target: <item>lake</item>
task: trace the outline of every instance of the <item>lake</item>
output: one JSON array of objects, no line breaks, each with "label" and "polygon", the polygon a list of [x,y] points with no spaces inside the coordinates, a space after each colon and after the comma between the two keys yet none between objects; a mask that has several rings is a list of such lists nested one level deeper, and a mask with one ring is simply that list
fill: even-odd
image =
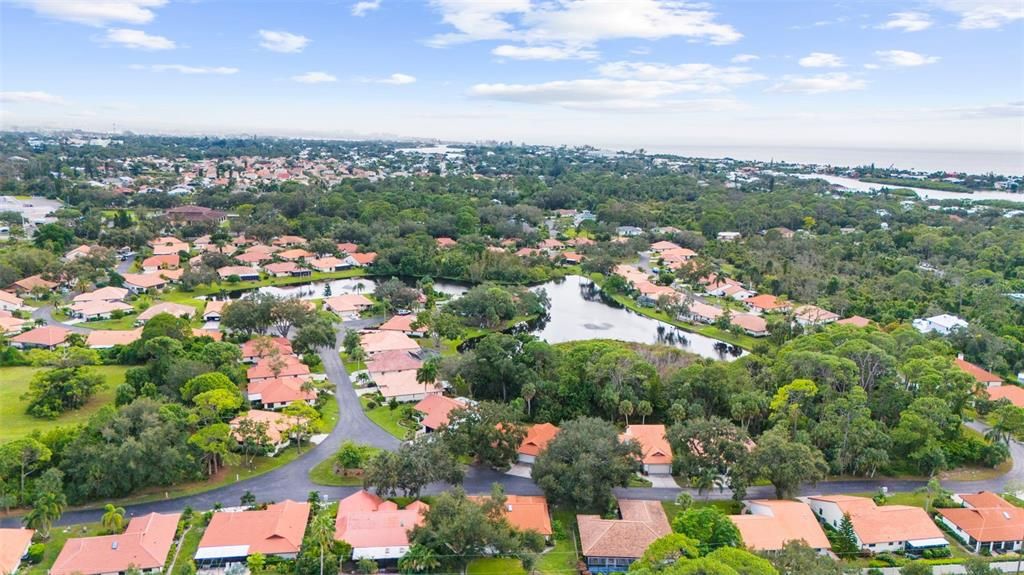
[{"label": "lake", "polygon": [[922,199],[930,199],[941,200],[945,199],[968,200],[1005,200],[1024,203],[1024,194],[995,191],[978,191],[970,193],[953,192],[912,187],[897,186],[865,182],[851,178],[821,174],[795,174],[796,177],[803,179],[821,179],[831,184],[841,186],[852,191],[861,192],[875,192],[884,187],[892,189],[908,189],[914,192]]}]

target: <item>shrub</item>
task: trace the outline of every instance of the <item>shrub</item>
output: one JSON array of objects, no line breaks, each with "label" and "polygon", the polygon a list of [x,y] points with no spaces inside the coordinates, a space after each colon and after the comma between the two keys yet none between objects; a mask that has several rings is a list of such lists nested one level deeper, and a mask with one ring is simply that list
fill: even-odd
[{"label": "shrub", "polygon": [[45,545],[41,543],[37,543],[31,545],[28,550],[28,561],[33,564],[37,564],[42,560],[45,550]]}]

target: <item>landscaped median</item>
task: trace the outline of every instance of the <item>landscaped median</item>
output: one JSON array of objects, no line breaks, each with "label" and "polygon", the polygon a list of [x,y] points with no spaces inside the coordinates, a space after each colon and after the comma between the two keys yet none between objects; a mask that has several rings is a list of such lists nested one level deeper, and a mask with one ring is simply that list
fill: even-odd
[{"label": "landscaped median", "polygon": [[380,396],[365,395],[359,398],[363,409],[369,419],[386,431],[400,440],[411,439],[418,427],[412,416],[412,406],[408,404],[397,404],[393,406],[387,403],[380,403]]}]

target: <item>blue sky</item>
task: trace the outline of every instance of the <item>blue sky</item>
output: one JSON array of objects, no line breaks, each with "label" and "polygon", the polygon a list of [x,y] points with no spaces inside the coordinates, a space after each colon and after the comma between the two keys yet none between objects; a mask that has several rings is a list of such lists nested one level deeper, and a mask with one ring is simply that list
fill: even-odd
[{"label": "blue sky", "polygon": [[72,127],[166,132],[346,136],[383,135],[652,148],[703,144],[862,147],[1024,151],[1024,0],[922,0],[909,2],[743,1],[680,2],[672,0],[371,0],[367,1],[193,0],[6,0],[0,4],[0,121],[4,127]]}]

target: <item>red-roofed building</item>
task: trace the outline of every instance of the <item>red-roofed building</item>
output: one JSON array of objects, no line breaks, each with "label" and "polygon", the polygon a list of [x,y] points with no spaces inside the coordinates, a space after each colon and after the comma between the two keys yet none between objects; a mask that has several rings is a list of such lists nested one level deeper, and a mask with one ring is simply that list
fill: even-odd
[{"label": "red-roofed building", "polygon": [[124,330],[93,330],[88,333],[86,343],[89,348],[96,349],[106,349],[114,347],[116,345],[128,345],[141,338],[142,328],[128,331]]},{"label": "red-roofed building", "polygon": [[122,275],[124,279],[123,285],[133,293],[137,294],[149,292],[149,291],[163,289],[167,284],[167,280],[162,277],[158,274],[142,274],[126,273]]},{"label": "red-roofed building", "polygon": [[416,370],[423,365],[423,361],[418,357],[406,350],[395,350],[391,351],[384,351],[376,354],[365,362],[368,373],[373,374],[384,373],[398,371]]},{"label": "red-roofed building", "polygon": [[859,316],[853,316],[836,321],[836,325],[848,325],[863,328],[867,327],[872,324],[870,319]]},{"label": "red-roofed building", "polygon": [[180,263],[180,256],[176,253],[163,255],[155,255],[144,259],[142,263],[142,268],[145,273],[154,272],[163,269],[176,269]]},{"label": "red-roofed building", "polygon": [[406,315],[397,315],[393,316],[383,323],[377,329],[383,331],[398,331],[412,337],[420,337],[426,334],[426,328],[422,326],[414,329],[412,325],[418,317],[414,314],[408,314]]},{"label": "red-roofed building", "polygon": [[938,519],[957,535],[975,553],[986,551],[993,554],[1001,552],[1020,551],[1024,542],[1024,510],[1011,504],[995,493],[989,492],[981,492],[974,494],[958,494],[953,496],[953,500],[961,503],[963,508],[936,509]]},{"label": "red-roofed building", "polygon": [[353,267],[364,267],[373,264],[377,257],[377,252],[368,252],[366,253],[350,253],[345,259],[346,264]]},{"label": "red-roofed building", "polygon": [[1024,408],[1024,388],[1016,385],[1008,385],[1002,385],[989,387],[985,390],[988,396],[991,401],[996,401],[1005,399],[1017,407]]},{"label": "red-roofed building", "polygon": [[[511,526],[520,531],[535,531],[549,539],[553,533],[549,509],[545,496],[532,496],[505,494],[505,504],[502,508],[502,514],[509,522]],[[483,503],[490,499],[486,496],[470,496],[469,499],[476,502]]]},{"label": "red-roofed building", "polygon": [[258,363],[247,370],[247,378],[251,384],[262,380],[274,378],[289,377],[308,376],[310,373],[309,367],[303,363],[299,358],[293,355],[280,355],[276,357],[272,356],[261,358]]},{"label": "red-roofed building", "polygon": [[35,348],[55,349],[57,347],[63,345],[71,331],[61,327],[55,326],[41,326],[28,331],[11,338],[10,343],[13,347],[24,349]]},{"label": "red-roofed building", "polygon": [[333,256],[327,256],[329,257],[311,259],[306,262],[310,267],[320,272],[327,273],[343,270],[347,268],[348,266],[345,261]]},{"label": "red-roofed building", "polygon": [[21,294],[38,289],[43,290],[50,291],[56,288],[59,284],[44,279],[38,274],[24,278],[13,283],[11,287],[16,293]]},{"label": "red-roofed building", "polygon": [[339,252],[346,254],[352,254],[357,252],[359,248],[356,244],[349,242],[342,242],[337,244],[337,248]]},{"label": "red-roofed building", "polygon": [[35,532],[31,529],[15,528],[0,528],[0,575],[12,575],[16,573],[23,557],[26,555]]},{"label": "red-roofed building", "polygon": [[730,520],[734,523],[740,532],[744,545],[752,550],[762,552],[772,552],[779,551],[789,542],[802,541],[820,553],[827,552],[830,548],[830,543],[810,507],[805,503],[799,501],[777,500],[753,500],[746,503],[748,514],[729,516]]},{"label": "red-roofed building", "polygon": [[275,277],[300,277],[309,276],[313,273],[310,270],[302,268],[294,262],[275,262],[263,266],[264,271]]},{"label": "red-roofed building", "polygon": [[624,441],[631,439],[636,440],[641,448],[641,460],[644,473],[651,474],[671,474],[672,456],[672,451],[666,436],[666,427],[661,424],[649,424],[645,425],[629,425],[620,438]]},{"label": "red-roofed building", "polygon": [[352,559],[388,560],[399,559],[407,553],[410,546],[409,533],[414,527],[422,525],[424,521],[424,513],[429,509],[428,505],[420,501],[414,501],[401,510],[394,502],[383,500],[377,496],[363,489],[339,501],[335,527],[335,540],[347,542],[352,548]]},{"label": "red-roofed building", "polygon": [[743,300],[750,310],[756,313],[762,313],[779,312],[783,313],[788,312],[791,308],[791,303],[781,300],[774,296],[769,294],[760,294]]},{"label": "red-roofed building", "polygon": [[974,364],[963,359],[962,355],[956,358],[954,362],[957,367],[974,378],[979,383],[989,387],[999,386],[1003,385],[1003,379],[999,376],[988,371]]},{"label": "red-roofed building", "polygon": [[223,567],[235,563],[244,565],[248,556],[258,552],[266,556],[275,556],[287,559],[295,558],[299,553],[310,513],[310,504],[286,500],[261,510],[231,511],[220,511],[214,513],[200,541],[195,557],[196,566],[202,569]]},{"label": "red-roofed building", "polygon": [[751,314],[735,314],[730,319],[730,323],[742,329],[748,334],[755,337],[764,337],[768,335],[767,322],[763,317]]},{"label": "red-roofed building", "polygon": [[248,401],[265,409],[273,410],[282,409],[295,402],[301,401],[310,404],[316,401],[317,393],[312,389],[302,389],[310,384],[310,377],[306,375],[293,375],[258,379],[248,383],[246,391]]},{"label": "red-roofed building", "polygon": [[276,254],[279,258],[289,261],[296,261],[314,257],[314,254],[304,249],[296,248],[280,252]]},{"label": "red-roofed building", "polygon": [[441,237],[436,239],[436,244],[438,248],[444,249],[451,248],[457,245],[457,243],[454,239],[447,237]]},{"label": "red-roofed building", "polygon": [[373,306],[373,302],[364,296],[357,294],[344,294],[336,296],[325,298],[323,302],[323,306],[326,311],[330,311],[344,317],[350,317],[368,309]]},{"label": "red-roofed building", "polygon": [[430,395],[440,395],[442,391],[440,384],[434,383],[425,385],[417,380],[417,370],[406,370],[372,374],[372,378],[382,396],[387,400],[394,400],[401,403],[419,401]]},{"label": "red-roofed building", "polygon": [[577,522],[580,539],[580,551],[586,561],[588,569],[594,573],[625,572],[633,562],[642,557],[647,548],[656,540],[673,532],[660,501],[620,500],[619,505],[621,519],[604,519],[597,515],[577,515]]},{"label": "red-roofed building", "polygon": [[941,531],[922,508],[902,505],[891,505],[879,506],[870,498],[845,495],[808,496],[807,501],[818,520],[838,529],[845,515],[849,515],[859,548],[872,553],[902,551],[920,553],[927,549],[948,547],[948,543]]},{"label": "red-roofed building", "polygon": [[534,463],[536,456],[546,448],[548,444],[559,433],[559,428],[551,423],[542,423],[533,425],[528,428],[527,433],[518,449],[518,462],[526,464],[530,464]]},{"label": "red-roofed building", "polygon": [[175,538],[180,513],[168,514],[152,513],[132,519],[123,534],[68,539],[49,571],[49,575],[102,575],[122,573],[134,568],[144,573],[161,573]]},{"label": "red-roofed building", "polygon": [[279,355],[291,355],[293,352],[290,341],[282,337],[260,337],[249,340],[241,345],[242,361],[246,363],[254,363],[262,357],[274,354],[274,347]]},{"label": "red-roofed building", "polygon": [[413,408],[417,413],[421,414],[419,434],[430,433],[435,431],[448,423],[450,413],[455,410],[467,407],[467,404],[461,400],[451,398],[441,395],[429,395],[418,402]]},{"label": "red-roofed building", "polygon": [[237,266],[225,266],[217,269],[217,273],[221,280],[227,280],[234,276],[235,276],[241,281],[254,281],[260,279],[260,273],[257,268],[235,265]]}]

